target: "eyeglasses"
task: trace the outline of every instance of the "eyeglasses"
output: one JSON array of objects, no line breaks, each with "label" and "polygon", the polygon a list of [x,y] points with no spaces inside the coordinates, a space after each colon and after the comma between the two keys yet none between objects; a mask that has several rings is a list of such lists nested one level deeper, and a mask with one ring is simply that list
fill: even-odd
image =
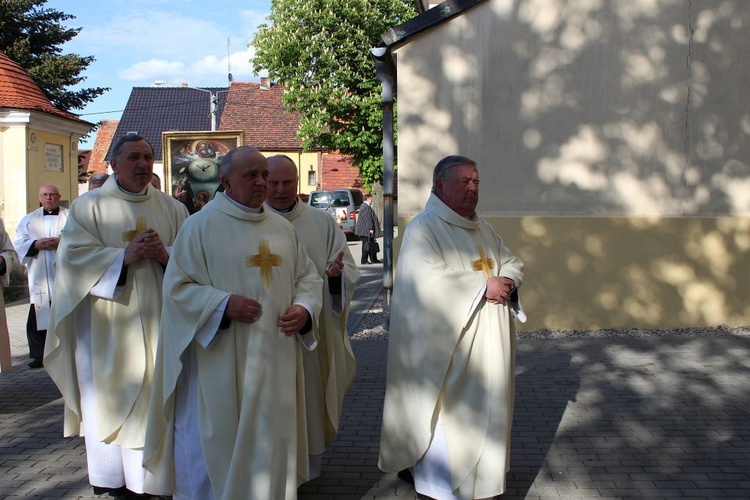
[{"label": "eyeglasses", "polygon": [[58,193],[42,193],[41,192],[40,197],[47,198],[54,198],[62,196]]}]

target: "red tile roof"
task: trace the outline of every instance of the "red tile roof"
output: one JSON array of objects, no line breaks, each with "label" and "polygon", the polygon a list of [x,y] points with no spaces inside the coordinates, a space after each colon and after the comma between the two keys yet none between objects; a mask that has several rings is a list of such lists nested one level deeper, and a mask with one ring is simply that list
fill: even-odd
[{"label": "red tile roof", "polygon": [[324,190],[342,188],[352,188],[364,190],[362,184],[358,169],[354,166],[350,157],[341,155],[337,152],[327,152],[322,154],[322,174],[319,183],[320,188]]},{"label": "red tile roof", "polygon": [[284,85],[252,82],[232,82],[219,126],[219,130],[245,130],[245,144],[264,150],[302,150],[301,141],[296,138],[300,119],[299,115],[287,113],[281,101]]},{"label": "red tile roof", "polygon": [[121,120],[102,120],[96,133],[96,137],[89,161],[89,169],[96,174],[101,173],[107,173],[107,169],[108,163],[104,161],[113,141],[113,137],[120,121]]},{"label": "red tile roof", "polygon": [[82,123],[89,123],[74,115],[63,111],[53,106],[33,80],[21,66],[0,51],[0,107],[39,111]]}]

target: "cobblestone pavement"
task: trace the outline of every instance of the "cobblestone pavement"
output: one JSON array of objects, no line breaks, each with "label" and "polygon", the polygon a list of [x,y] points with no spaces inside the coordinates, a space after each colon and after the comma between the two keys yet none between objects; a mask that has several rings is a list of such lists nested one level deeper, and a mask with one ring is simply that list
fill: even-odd
[{"label": "cobblestone pavement", "polygon": [[[750,336],[717,328],[713,334],[698,335],[658,333],[649,335],[546,338],[522,335],[518,345],[515,418],[511,446],[511,465],[505,498],[550,499],[611,498],[750,498]],[[27,369],[25,334],[27,304],[15,304],[7,308],[12,340],[14,370],[0,375],[0,498],[95,498],[87,481],[83,442],[80,438],[62,439],[62,400],[44,370]],[[321,476],[300,488],[299,499],[386,499],[417,498],[412,487],[376,468],[385,379],[387,336],[382,330],[381,267],[362,266],[363,277],[356,295],[349,325],[359,373],[345,401],[340,436],[324,456]]]}]

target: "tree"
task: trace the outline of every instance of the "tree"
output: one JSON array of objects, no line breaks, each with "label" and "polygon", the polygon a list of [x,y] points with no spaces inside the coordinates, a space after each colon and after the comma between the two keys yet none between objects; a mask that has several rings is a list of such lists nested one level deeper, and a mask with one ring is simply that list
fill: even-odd
[{"label": "tree", "polygon": [[416,15],[413,0],[273,0],[267,24],[260,25],[252,44],[256,49],[254,63],[256,70],[266,69],[271,79],[285,85],[283,101],[288,110],[302,115],[299,136],[305,149],[324,148],[351,155],[364,183],[368,187],[382,178],[382,114],[380,85],[376,77],[375,65],[370,55],[370,48],[381,44],[380,34]]},{"label": "tree", "polygon": [[45,8],[46,0],[0,0],[0,50],[26,70],[53,105],[62,110],[67,111],[81,108],[109,89],[101,87],[72,90],[67,89],[78,84],[86,79],[79,75],[95,60],[93,56],[81,56],[77,54],[62,54],[61,45],[75,37],[82,28],[66,28],[62,23],[75,17],[53,9]]}]

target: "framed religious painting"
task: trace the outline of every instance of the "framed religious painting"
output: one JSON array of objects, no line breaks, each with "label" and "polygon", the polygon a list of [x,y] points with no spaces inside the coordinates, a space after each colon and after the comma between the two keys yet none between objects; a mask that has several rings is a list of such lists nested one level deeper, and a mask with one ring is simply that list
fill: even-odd
[{"label": "framed religious painting", "polygon": [[220,187],[219,168],[223,156],[230,150],[244,144],[244,131],[201,131],[199,132],[166,132],[162,133],[165,179],[165,186],[172,196],[185,204],[191,214],[199,210],[212,199]]}]

